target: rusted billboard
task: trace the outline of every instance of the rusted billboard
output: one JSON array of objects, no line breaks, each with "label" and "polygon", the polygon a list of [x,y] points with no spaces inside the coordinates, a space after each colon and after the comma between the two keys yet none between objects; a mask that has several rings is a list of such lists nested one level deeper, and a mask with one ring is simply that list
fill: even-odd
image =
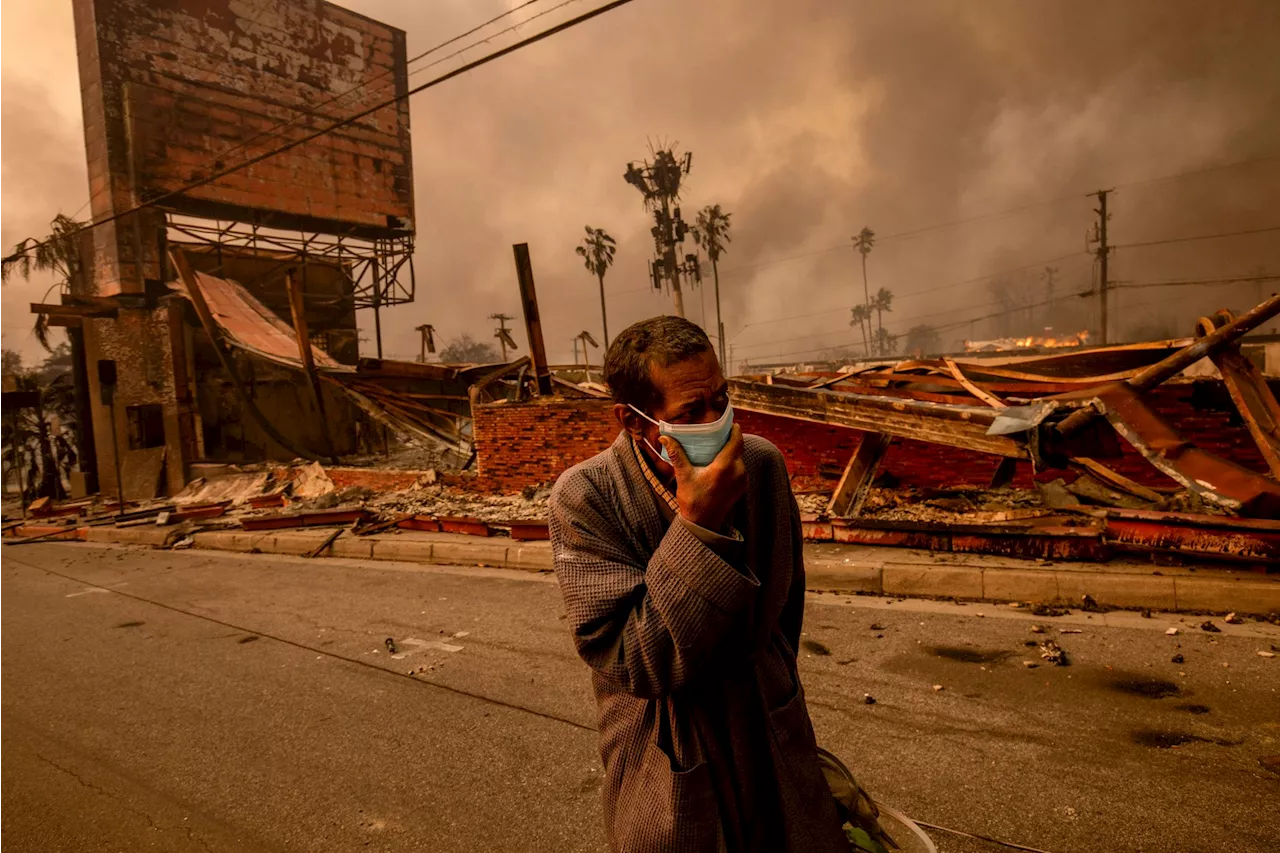
[{"label": "rusted billboard", "polygon": [[[377,239],[412,234],[413,199],[408,103],[403,100],[291,150],[187,191],[183,188],[388,99],[407,90],[406,41],[402,31],[321,0],[74,0],[93,214],[96,220],[178,191],[159,206],[173,213],[252,223],[270,227]],[[158,255],[143,217],[129,217],[96,234],[99,292],[140,289]]]}]

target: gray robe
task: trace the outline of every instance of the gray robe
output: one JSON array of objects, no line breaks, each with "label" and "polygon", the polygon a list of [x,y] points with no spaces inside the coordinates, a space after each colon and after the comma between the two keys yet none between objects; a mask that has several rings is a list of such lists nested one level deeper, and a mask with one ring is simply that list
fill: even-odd
[{"label": "gray robe", "polygon": [[848,852],[830,792],[815,760],[816,743],[795,664],[803,611],[804,577],[799,516],[781,453],[764,438],[745,436],[748,489],[732,520],[746,542],[728,562],[682,521],[665,518],[625,431],[610,449],[562,474],[550,499],[550,526],[556,571],[578,652],[590,666],[598,704],[607,830],[612,850],[630,853],[725,851]]}]

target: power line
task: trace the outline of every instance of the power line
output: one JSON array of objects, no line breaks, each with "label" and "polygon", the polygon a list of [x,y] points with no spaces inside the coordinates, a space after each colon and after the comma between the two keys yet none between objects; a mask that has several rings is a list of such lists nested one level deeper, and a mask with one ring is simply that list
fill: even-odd
[{"label": "power line", "polygon": [[[1029,264],[959,281],[951,282],[899,295],[895,293],[895,299],[902,299],[978,282],[1062,261],[1087,253],[1080,250],[1069,254],[1036,262]],[[739,329],[735,336],[750,328],[761,325],[828,315],[834,312],[846,310],[849,306],[844,305],[806,314],[780,318],[773,318],[748,324]],[[950,313],[945,311],[936,313]]]},{"label": "power line", "polygon": [[1203,235],[1199,235],[1115,245],[1112,248],[1132,248],[1204,240],[1215,239],[1280,231],[1280,225],[1232,232]]},{"label": "power line", "polygon": [[[970,324],[1016,312],[1033,310],[1055,303],[1094,295],[1096,291],[1089,290],[1064,295],[1032,304],[1014,306],[1000,311],[977,317],[963,319],[955,322],[934,327],[934,331],[940,332],[962,327]],[[835,344],[830,344],[825,346],[787,352],[775,353],[752,357],[756,359],[775,358],[824,351],[841,345]],[[856,341],[843,346],[861,346]]]},{"label": "power line", "polygon": [[[309,120],[316,117],[319,110],[347,98],[356,93],[393,74],[396,69],[390,68],[361,83],[349,90],[339,93],[307,110],[298,109],[292,118],[283,120],[275,125],[212,155],[216,161],[228,155],[240,150],[265,137],[278,136],[277,132],[302,120]],[[525,2],[484,22],[475,27],[436,45],[406,61],[406,68],[429,55],[477,32],[518,11],[541,0],[526,0]],[[270,4],[270,0],[265,0],[263,10]]]},{"label": "power line", "polygon": [[1112,283],[1112,288],[1125,288],[1140,289],[1156,287],[1198,286],[1213,285],[1222,285],[1238,283],[1250,283],[1280,280],[1280,275],[1255,275],[1229,278],[1193,280],[1173,280],[1146,282],[1132,282]]},{"label": "power line", "polygon": [[[551,13],[580,0],[564,0],[560,3],[531,16],[524,20],[477,41],[422,67],[409,72],[408,76],[412,77],[478,46],[487,43],[500,36],[513,31]],[[529,0],[518,8],[522,8],[537,0]],[[499,16],[487,23],[492,23],[504,16]]]},{"label": "power line", "polygon": [[[875,236],[880,243],[897,239],[903,239],[978,221],[999,218],[1069,200],[1079,200],[1077,195],[1057,197],[1009,209],[979,215],[895,233]],[[853,248],[851,242],[793,255],[727,268],[725,272],[758,268],[784,262]]]},{"label": "power line", "polygon": [[1154,184],[1196,176],[1207,173],[1270,161],[1280,160],[1280,152],[1246,160],[1205,167],[1168,175],[1145,179],[1127,183],[1115,185],[1114,189],[1124,189]]},{"label": "power line", "polygon": [[[217,171],[206,177],[119,212],[89,223],[65,236],[74,236],[155,206],[297,147],[359,120],[419,93],[502,57],[627,4],[633,0],[615,0],[591,10],[475,60],[386,100],[277,148],[248,159],[237,165]],[[47,238],[43,241],[25,245],[23,251],[5,257],[4,261],[12,261],[26,252],[30,252],[49,244],[53,238]]]}]

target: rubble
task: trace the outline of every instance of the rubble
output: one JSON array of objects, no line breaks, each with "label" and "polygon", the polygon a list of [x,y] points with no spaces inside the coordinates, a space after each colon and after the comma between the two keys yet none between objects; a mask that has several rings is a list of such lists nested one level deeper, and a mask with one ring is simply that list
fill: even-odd
[{"label": "rubble", "polygon": [[1039,648],[1042,659],[1051,664],[1057,666],[1067,666],[1067,659],[1065,651],[1052,640],[1046,640],[1039,644]]}]

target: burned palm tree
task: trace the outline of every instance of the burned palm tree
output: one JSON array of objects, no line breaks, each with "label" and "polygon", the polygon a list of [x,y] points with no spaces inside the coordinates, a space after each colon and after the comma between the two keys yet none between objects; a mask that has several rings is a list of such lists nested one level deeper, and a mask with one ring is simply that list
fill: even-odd
[{"label": "burned palm tree", "polygon": [[585,268],[597,278],[599,283],[604,344],[607,351],[609,339],[607,325],[607,313],[604,286],[605,274],[613,263],[616,250],[616,241],[602,229],[592,227],[588,225],[585,229],[586,235],[581,245],[577,246],[575,250],[578,255],[583,258]]},{"label": "burned palm tree", "polygon": [[715,302],[717,322],[716,334],[720,344],[720,363],[725,364],[725,345],[721,315],[720,292],[718,274],[718,260],[726,250],[725,245],[730,242],[731,214],[722,211],[720,204],[707,206],[698,212],[692,234],[695,243],[705,251],[712,262],[715,293]]}]

